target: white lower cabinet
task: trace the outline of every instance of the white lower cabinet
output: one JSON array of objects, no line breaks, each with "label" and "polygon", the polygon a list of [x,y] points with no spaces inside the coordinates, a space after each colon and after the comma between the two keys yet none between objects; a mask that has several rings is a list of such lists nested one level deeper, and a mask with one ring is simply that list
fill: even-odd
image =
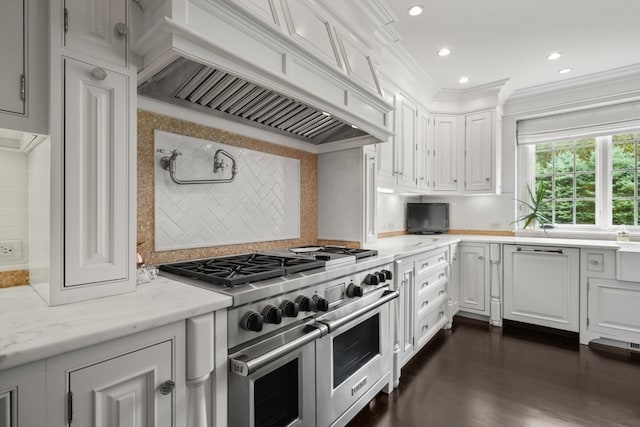
[{"label": "white lower cabinet", "polygon": [[149,426],[183,426],[187,424],[186,403],[187,399],[185,349],[185,323],[181,321],[149,331],[143,332],[57,356],[47,360],[47,410],[48,426],[62,426],[66,425],[102,427]]},{"label": "white lower cabinet", "polygon": [[488,298],[489,299],[490,270],[489,265],[489,244],[480,244],[464,243],[459,245],[458,249],[459,269],[459,310],[485,316],[490,314]]},{"label": "white lower cabinet", "polygon": [[395,273],[399,291],[398,308],[396,315],[396,350],[398,354],[397,369],[403,366],[441,329],[449,323],[448,311],[449,297],[447,293],[449,278],[449,247],[444,247],[425,252],[421,254],[401,259],[396,261]]},{"label": "white lower cabinet", "polygon": [[414,276],[414,263],[412,258],[405,259],[396,261],[396,269],[395,274],[397,282],[399,283],[398,288],[400,295],[398,299],[397,322],[397,335],[396,339],[399,346],[399,363],[401,367],[408,361],[413,354],[414,350],[413,336],[414,320]]},{"label": "white lower cabinet", "polygon": [[616,279],[616,264],[618,252],[614,250],[598,249],[581,249],[581,312],[580,343],[586,344],[595,339],[601,339],[614,340],[608,343],[628,348],[640,349],[640,282],[622,281]]},{"label": "white lower cabinet", "polygon": [[579,332],[579,249],[573,248],[538,246],[504,245],[504,318],[523,322],[575,332]]},{"label": "white lower cabinet", "polygon": [[45,410],[45,361],[39,361],[0,372],[0,427],[35,427],[52,425],[47,422]]}]

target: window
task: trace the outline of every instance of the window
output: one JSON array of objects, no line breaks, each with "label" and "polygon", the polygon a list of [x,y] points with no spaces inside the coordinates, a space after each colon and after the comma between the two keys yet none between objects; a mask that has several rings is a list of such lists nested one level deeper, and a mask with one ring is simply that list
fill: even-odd
[{"label": "window", "polygon": [[621,225],[638,226],[640,204],[638,178],[640,132],[627,132],[618,134],[548,142],[540,142],[529,146],[534,171],[529,182],[530,187],[543,184],[548,188],[544,212],[556,226],[571,225],[587,225],[604,227]]}]

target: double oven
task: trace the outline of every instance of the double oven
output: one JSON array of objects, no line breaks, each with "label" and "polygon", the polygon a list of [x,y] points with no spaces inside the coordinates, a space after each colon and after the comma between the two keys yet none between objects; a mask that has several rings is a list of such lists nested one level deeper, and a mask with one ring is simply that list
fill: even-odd
[{"label": "double oven", "polygon": [[389,383],[391,367],[391,347],[389,302],[397,297],[397,293],[382,287],[366,294],[354,303],[344,304],[320,316],[242,349],[230,355],[229,400],[229,425],[259,427],[292,426],[328,426],[345,424],[381,390]]},{"label": "double oven", "polygon": [[226,290],[234,297],[234,304],[228,311],[229,374],[228,379],[228,413],[230,426],[264,427],[287,426],[319,427],[344,425],[391,381],[392,342],[391,331],[391,303],[399,294],[392,289],[391,259],[375,256],[332,267],[322,267],[255,282],[244,289],[239,287]]}]

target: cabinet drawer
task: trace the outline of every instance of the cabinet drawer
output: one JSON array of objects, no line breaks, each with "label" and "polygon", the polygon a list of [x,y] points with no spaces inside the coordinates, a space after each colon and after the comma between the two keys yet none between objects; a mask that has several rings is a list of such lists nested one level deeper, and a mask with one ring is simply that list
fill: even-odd
[{"label": "cabinet drawer", "polygon": [[428,273],[417,277],[416,282],[416,293],[419,295],[429,291],[433,286],[443,284],[447,282],[446,267],[445,267]]},{"label": "cabinet drawer", "polygon": [[640,343],[640,297],[640,283],[601,279],[594,279],[590,278],[588,282],[588,329],[593,332],[602,333],[617,339]]},{"label": "cabinet drawer", "polygon": [[446,297],[442,303],[431,310],[427,312],[427,314],[417,319],[416,323],[415,334],[416,348],[421,347],[429,341],[448,321],[446,314]]},{"label": "cabinet drawer", "polygon": [[446,266],[448,263],[448,248],[444,248],[430,251],[423,255],[418,257],[415,262],[416,275],[419,277],[420,275],[425,274],[430,270],[439,266]]},{"label": "cabinet drawer", "polygon": [[420,318],[435,307],[447,299],[447,294],[445,289],[446,281],[442,280],[432,286],[429,286],[426,291],[417,295],[416,300],[416,317]]}]

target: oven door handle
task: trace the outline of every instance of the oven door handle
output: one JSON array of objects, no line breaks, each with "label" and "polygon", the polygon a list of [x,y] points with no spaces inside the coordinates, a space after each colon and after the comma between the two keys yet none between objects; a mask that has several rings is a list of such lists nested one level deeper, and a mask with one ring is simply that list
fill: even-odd
[{"label": "oven door handle", "polygon": [[231,356],[229,361],[231,372],[241,376],[247,376],[252,374],[263,368],[269,364],[324,335],[328,332],[314,325],[309,327],[309,331],[302,336],[296,339],[286,343],[272,350],[252,358],[242,353],[238,353]]},{"label": "oven door handle", "polygon": [[318,320],[329,327],[329,333],[344,325],[366,314],[391,301],[399,297],[399,292],[394,290],[386,290],[378,300],[369,305],[355,311],[336,320]]}]

